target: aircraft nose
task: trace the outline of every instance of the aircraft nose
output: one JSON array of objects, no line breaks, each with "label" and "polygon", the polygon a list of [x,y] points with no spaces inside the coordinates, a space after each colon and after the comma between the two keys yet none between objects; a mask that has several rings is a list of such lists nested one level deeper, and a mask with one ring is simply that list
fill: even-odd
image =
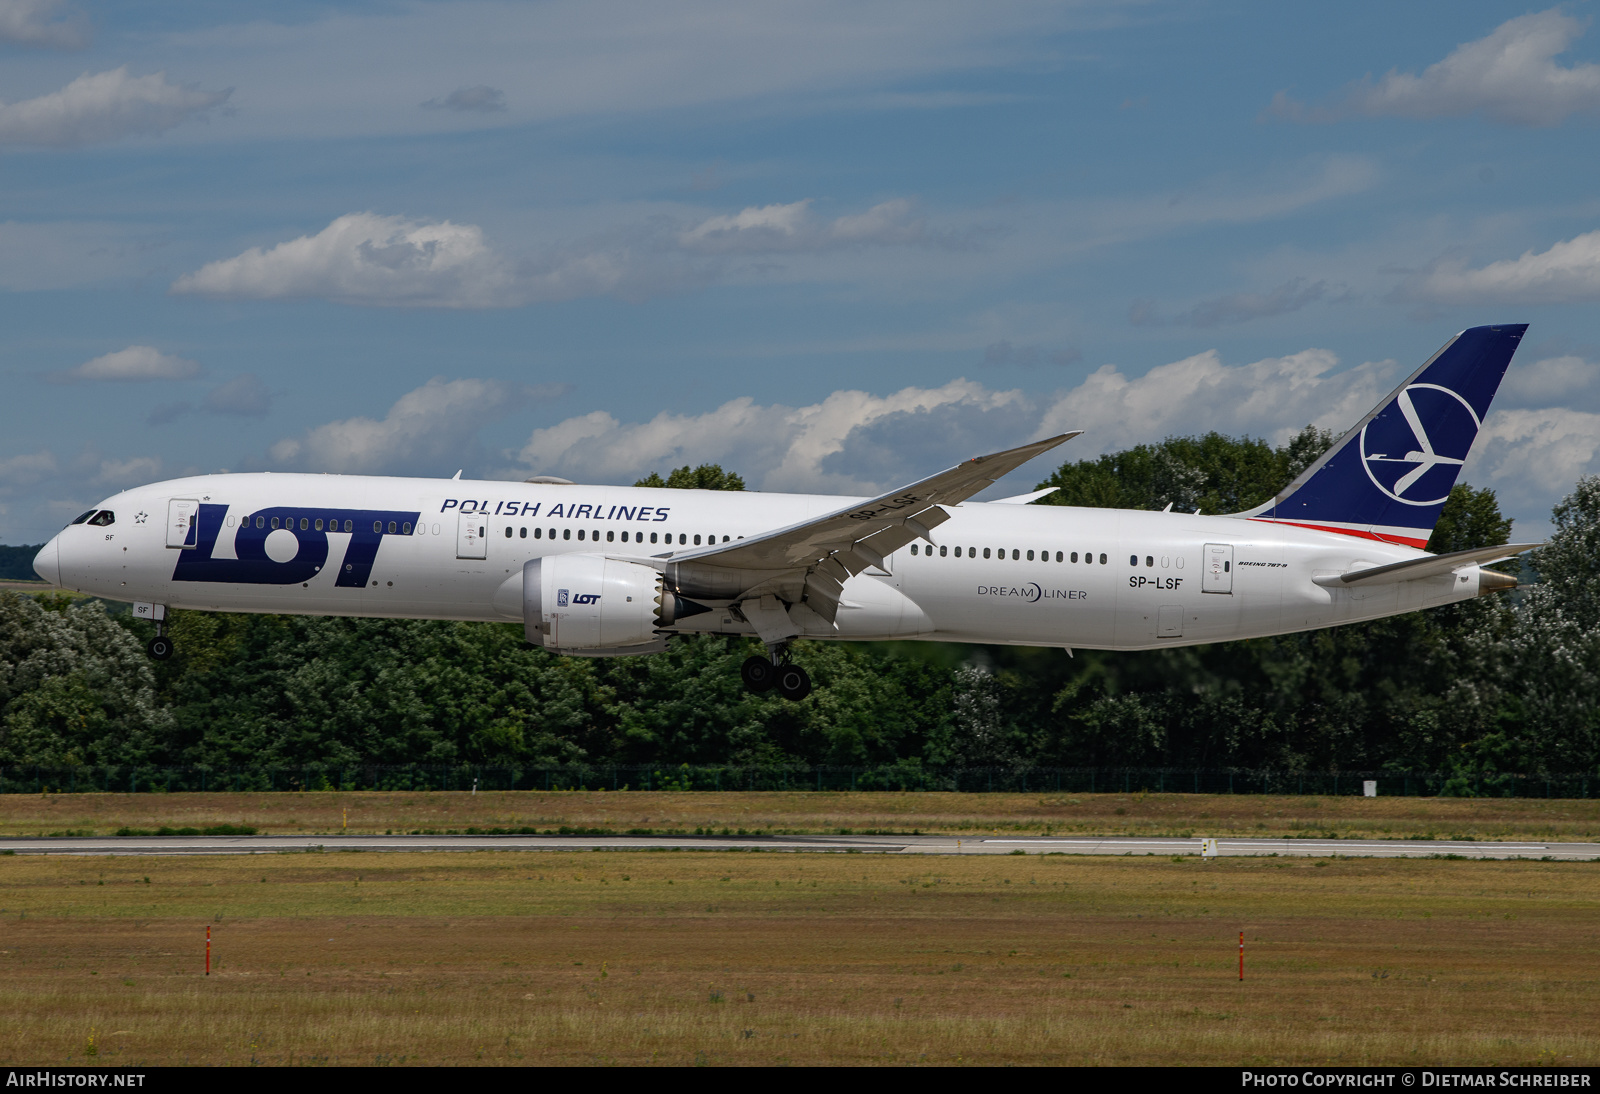
[{"label": "aircraft nose", "polygon": [[44,580],[53,585],[60,586],[59,546],[59,535],[50,540],[38,553],[33,561],[33,570]]}]

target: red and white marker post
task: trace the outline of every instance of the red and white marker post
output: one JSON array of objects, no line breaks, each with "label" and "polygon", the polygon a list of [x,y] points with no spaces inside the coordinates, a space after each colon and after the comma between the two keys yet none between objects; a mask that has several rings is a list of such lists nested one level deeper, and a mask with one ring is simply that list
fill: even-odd
[{"label": "red and white marker post", "polygon": [[206,928],[205,972],[206,977],[210,975],[211,954],[211,928],[209,923]]},{"label": "red and white marker post", "polygon": [[1239,935],[1239,980],[1242,982],[1244,978],[1244,933],[1242,930]]}]

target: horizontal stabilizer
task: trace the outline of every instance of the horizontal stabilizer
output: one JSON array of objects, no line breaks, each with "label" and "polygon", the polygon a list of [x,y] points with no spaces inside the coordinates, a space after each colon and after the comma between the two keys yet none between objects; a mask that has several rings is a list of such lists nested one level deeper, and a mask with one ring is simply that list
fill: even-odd
[{"label": "horizontal stabilizer", "polygon": [[1314,578],[1316,584],[1326,587],[1346,587],[1391,584],[1447,574],[1468,565],[1484,565],[1503,560],[1544,545],[1539,543],[1511,544],[1465,550],[1436,556],[1430,556],[1333,575],[1322,576]]}]

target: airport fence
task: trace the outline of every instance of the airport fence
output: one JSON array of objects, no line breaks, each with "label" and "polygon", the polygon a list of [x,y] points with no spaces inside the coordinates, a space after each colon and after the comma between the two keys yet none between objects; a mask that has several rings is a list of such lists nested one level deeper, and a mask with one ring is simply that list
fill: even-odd
[{"label": "airport fence", "polygon": [[867,766],[813,765],[592,765],[523,766],[330,764],[287,767],[44,766],[22,765],[0,767],[0,793],[138,793],[201,792],[609,790],[702,791],[948,791],[964,792],[1362,795],[1370,781],[1381,796],[1586,798],[1600,794],[1600,777],[1593,773],[1547,774],[1377,771],[1305,772],[1260,769],[1196,768],[1000,766],[934,767],[912,764]]}]

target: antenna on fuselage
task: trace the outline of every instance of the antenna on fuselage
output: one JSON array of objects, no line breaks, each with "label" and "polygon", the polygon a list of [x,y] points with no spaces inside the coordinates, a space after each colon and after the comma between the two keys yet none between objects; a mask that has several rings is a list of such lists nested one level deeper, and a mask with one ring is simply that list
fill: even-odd
[{"label": "antenna on fuselage", "polygon": [[452,482],[460,479],[464,469],[458,469],[454,476],[452,476]]}]

